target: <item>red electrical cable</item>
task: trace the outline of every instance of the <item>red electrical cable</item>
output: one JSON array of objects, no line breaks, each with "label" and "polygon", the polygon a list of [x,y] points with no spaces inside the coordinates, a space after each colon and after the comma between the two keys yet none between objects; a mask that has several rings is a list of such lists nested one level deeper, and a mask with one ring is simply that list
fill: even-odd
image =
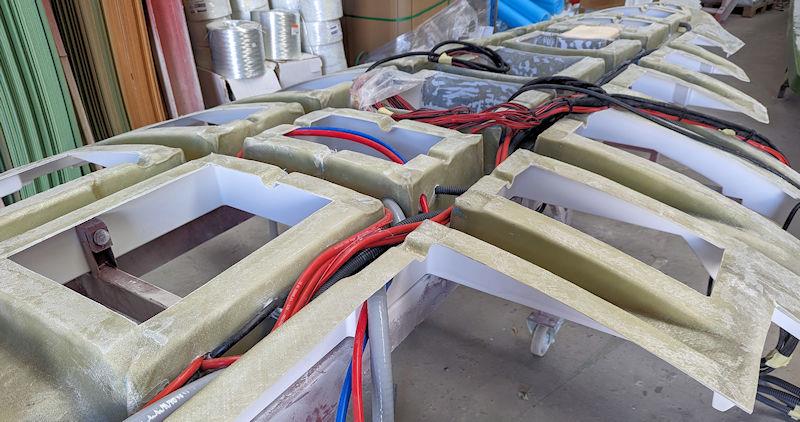
[{"label": "red electrical cable", "polygon": [[429,211],[429,206],[427,200],[426,194],[422,194],[419,199],[420,208],[422,213],[428,213]]},{"label": "red electrical cable", "polygon": [[[679,116],[670,115],[665,113],[643,108],[638,109],[648,114],[652,115],[671,121],[684,123],[695,126],[713,129],[719,129],[712,125],[688,119],[683,118]],[[747,139],[739,134],[734,135],[739,139],[779,160],[782,164],[789,165],[788,159],[782,154],[769,146]]]},{"label": "red electrical cable", "polygon": [[[610,106],[573,106],[571,99],[584,97],[580,93],[556,98],[533,109],[529,109],[518,103],[503,103],[490,107],[478,112],[472,112],[463,106],[445,110],[420,109],[404,113],[396,113],[391,116],[396,120],[413,120],[461,131],[468,131],[475,134],[491,126],[499,126],[506,128],[506,137],[500,141],[494,163],[498,165],[508,157],[511,139],[521,130],[527,130],[539,125],[547,119],[560,115],[573,113],[580,114],[587,114],[608,109]],[[671,121],[684,123],[700,127],[720,129],[711,125],[658,111],[645,108],[638,108],[643,112]],[[787,158],[778,151],[768,146],[740,135],[736,135],[738,139],[772,156],[784,164],[789,165]]]},{"label": "red electrical cable", "polygon": [[782,154],[774,149],[766,145],[764,145],[752,140],[747,140],[746,143],[776,158],[784,164],[788,166],[791,164],[786,157]]},{"label": "red electrical cable", "polygon": [[204,357],[202,356],[198,356],[192,360],[186,369],[185,369],[144,406],[146,407],[158,401],[184,385],[200,368]]},{"label": "red electrical cable", "polygon": [[356,329],[353,348],[352,365],[352,386],[351,395],[353,402],[353,417],[355,422],[364,422],[363,408],[362,369],[363,347],[365,339],[367,324],[367,305],[365,301],[362,305],[357,324]]},{"label": "red electrical cable", "polygon": [[[407,234],[417,228],[422,222],[386,228],[381,228],[382,221],[372,226],[373,229],[366,229],[326,250],[315,259],[298,278],[292,288],[286,302],[279,318],[281,324],[298,312],[308,303],[319,288],[345,263],[357,253],[369,247],[395,245],[403,242]],[[441,224],[448,224],[452,206],[429,220]]]},{"label": "red electrical cable", "polygon": [[217,358],[207,358],[202,361],[200,369],[205,370],[211,370],[223,368],[227,367],[239,360],[241,356],[237,355],[229,356]]},{"label": "red electrical cable", "polygon": [[400,164],[404,164],[403,160],[398,157],[394,152],[374,141],[364,137],[344,132],[339,132],[330,130],[312,129],[296,129],[292,131],[285,134],[285,135],[290,137],[297,136],[319,136],[346,140],[358,143],[369,147],[379,152],[394,162]]},{"label": "red electrical cable", "polygon": [[304,271],[298,278],[288,295],[280,315],[273,329],[273,331],[283,324],[285,321],[295,313],[295,305],[309,281],[316,272],[332,258],[356,240],[367,235],[388,224],[392,221],[392,214],[388,209],[384,209],[384,217],[380,220],[367,228],[353,235],[322,252]]}]

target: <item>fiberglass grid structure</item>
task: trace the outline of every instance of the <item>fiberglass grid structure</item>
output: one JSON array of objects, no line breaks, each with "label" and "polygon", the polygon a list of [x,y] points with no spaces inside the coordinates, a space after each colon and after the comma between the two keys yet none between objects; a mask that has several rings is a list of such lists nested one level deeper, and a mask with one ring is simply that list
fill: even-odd
[{"label": "fiberglass grid structure", "polygon": [[541,34],[522,40],[523,42],[546,47],[577,50],[597,50],[608,46],[611,42],[610,40],[602,39],[582,39],[566,37],[558,34]]},{"label": "fiberglass grid structure", "polygon": [[425,80],[422,89],[422,107],[437,109],[447,109],[459,106],[466,106],[473,112],[477,112],[491,106],[506,102],[508,98],[518,90],[521,84],[480,79],[449,74],[439,72]]},{"label": "fiberglass grid structure", "polygon": [[503,47],[495,50],[510,66],[510,70],[508,74],[517,76],[534,77],[552,75],[561,72],[582,60],[583,58],[579,56],[561,56],[528,52]]}]

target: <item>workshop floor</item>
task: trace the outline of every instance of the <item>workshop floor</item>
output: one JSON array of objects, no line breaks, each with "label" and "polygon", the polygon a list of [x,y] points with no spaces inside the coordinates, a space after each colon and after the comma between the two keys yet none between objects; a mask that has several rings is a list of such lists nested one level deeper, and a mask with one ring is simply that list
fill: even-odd
[{"label": "workshop floor", "polygon": [[[393,353],[395,381],[397,385],[397,413],[399,421],[507,421],[759,421],[778,420],[770,410],[758,405],[753,416],[734,408],[723,414],[711,408],[711,391],[633,344],[571,323],[566,323],[547,355],[541,359],[528,353],[530,338],[525,322],[530,309],[465,288],[458,288],[434,314],[419,326]],[[747,44],[731,59],[748,73],[752,81],[744,84],[732,78],[720,78],[763,102],[770,112],[771,123],[763,126],[743,116],[739,122],[752,125],[782,148],[792,162],[800,162],[800,145],[796,142],[800,129],[800,97],[789,93],[782,101],[775,97],[786,67],[786,12],[772,10],[749,19],[734,14],[724,26]],[[704,288],[702,274],[698,280],[697,263],[680,241],[665,235],[583,216],[574,216],[573,223],[581,229],[671,274]],[[800,365],[796,362],[785,371],[776,371],[779,375],[796,382],[800,380]]]}]

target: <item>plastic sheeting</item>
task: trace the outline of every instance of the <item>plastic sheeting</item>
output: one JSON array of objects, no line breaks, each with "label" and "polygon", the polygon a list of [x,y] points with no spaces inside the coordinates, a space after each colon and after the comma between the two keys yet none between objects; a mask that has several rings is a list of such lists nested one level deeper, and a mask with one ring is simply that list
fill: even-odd
[{"label": "plastic sheeting", "polygon": [[395,95],[403,94],[405,99],[418,108],[447,109],[463,105],[474,112],[505,102],[522,84],[488,80],[430,70],[425,70],[412,74],[400,71],[393,67],[382,67],[359,76],[355,80],[351,89],[351,101],[354,107],[367,110],[377,103]]},{"label": "plastic sheeting", "polygon": [[471,6],[467,0],[456,0],[412,31],[400,35],[393,41],[369,53],[361,62],[368,62],[377,60],[404,52],[415,50],[428,50],[441,41],[456,39],[475,38],[483,36],[483,27],[479,18],[486,14],[484,9],[477,10]]}]

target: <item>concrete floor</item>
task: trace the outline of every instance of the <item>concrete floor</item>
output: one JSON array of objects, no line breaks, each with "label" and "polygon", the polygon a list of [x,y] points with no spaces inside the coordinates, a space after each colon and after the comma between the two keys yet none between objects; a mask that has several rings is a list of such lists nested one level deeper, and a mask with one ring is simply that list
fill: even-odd
[{"label": "concrete floor", "polygon": [[[758,404],[754,416],[735,409],[721,414],[711,408],[711,392],[690,378],[631,343],[570,323],[565,324],[547,355],[539,359],[528,352],[530,336],[524,323],[530,309],[465,288],[458,288],[433,315],[416,329],[393,353],[395,381],[397,385],[397,413],[399,421],[503,421],[507,420],[572,421],[760,421],[779,420],[772,411]],[[789,93],[783,101],[774,97],[784,77],[787,12],[772,10],[748,20],[734,14],[724,26],[747,44],[731,59],[747,71],[752,81],[744,84],[732,78],[720,78],[763,102],[770,112],[771,124],[763,125],[742,116],[734,119],[754,127],[782,148],[792,162],[800,162],[800,145],[795,141],[800,129],[800,96]],[[573,225],[700,289],[704,289],[705,278],[699,270],[697,261],[679,239],[592,217],[575,215]],[[796,363],[775,373],[795,382],[800,381],[800,364]],[[800,232],[800,221],[792,231]],[[767,344],[775,344],[772,336]]]}]

